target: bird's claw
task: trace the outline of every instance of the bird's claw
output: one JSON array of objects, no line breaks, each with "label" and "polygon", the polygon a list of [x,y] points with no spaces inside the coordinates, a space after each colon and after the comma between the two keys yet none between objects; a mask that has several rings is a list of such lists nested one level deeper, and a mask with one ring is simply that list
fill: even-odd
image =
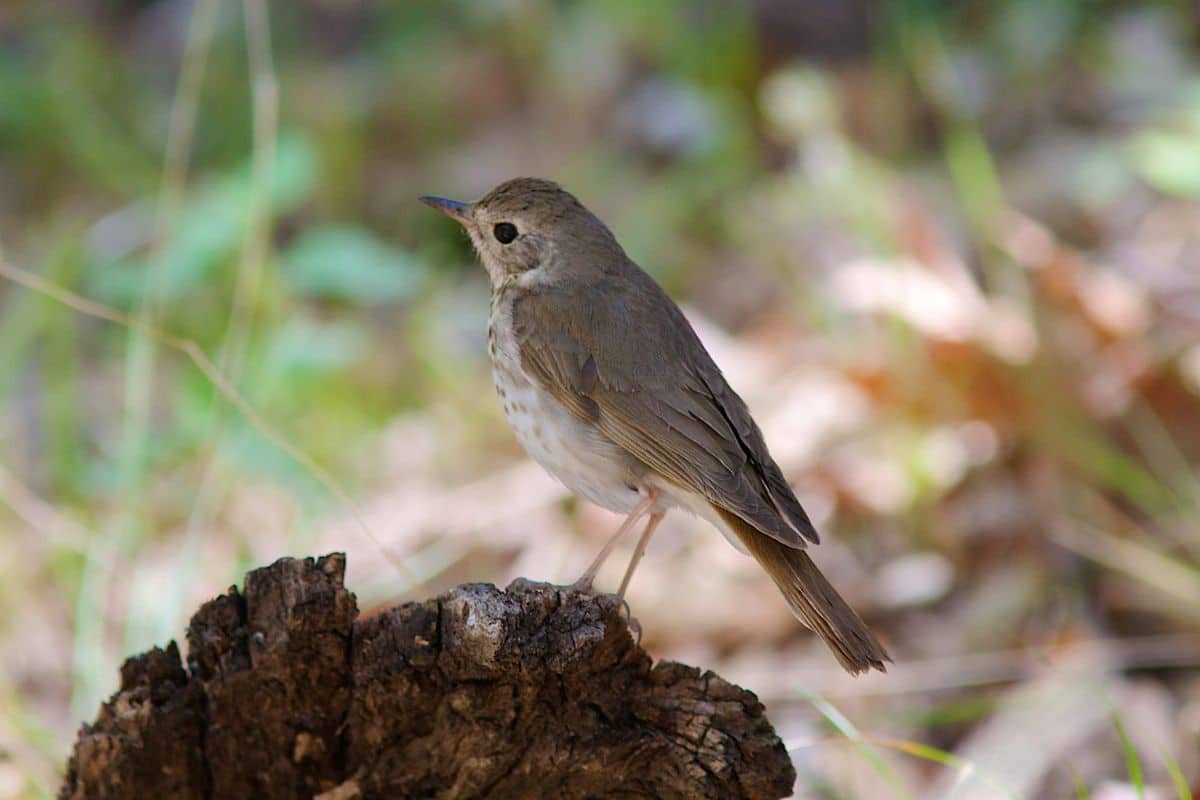
[{"label": "bird's claw", "polygon": [[630,604],[626,598],[620,596],[622,612],[623,611],[622,615],[629,629],[634,632],[636,645],[640,646],[643,631],[639,621],[633,616]]},{"label": "bird's claw", "polygon": [[568,590],[586,594],[591,594],[595,592],[593,584],[594,580],[593,576],[586,574],[568,586]]}]

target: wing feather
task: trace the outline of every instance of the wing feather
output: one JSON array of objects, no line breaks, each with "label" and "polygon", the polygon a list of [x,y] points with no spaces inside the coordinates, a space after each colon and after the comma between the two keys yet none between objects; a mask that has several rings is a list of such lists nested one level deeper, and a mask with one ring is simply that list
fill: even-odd
[{"label": "wing feather", "polygon": [[[677,306],[632,262],[575,291],[552,286],[513,299],[512,315],[523,368],[574,415],[596,425],[609,439],[673,483],[689,488],[783,544],[796,549],[818,540],[816,532],[771,456],[745,404],[728,385]],[[657,341],[647,337],[648,319],[664,319]]]}]

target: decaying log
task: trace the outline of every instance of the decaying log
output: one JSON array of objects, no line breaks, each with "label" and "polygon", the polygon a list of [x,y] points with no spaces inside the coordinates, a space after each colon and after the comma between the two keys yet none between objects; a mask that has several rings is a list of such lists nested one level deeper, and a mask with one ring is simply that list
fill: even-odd
[{"label": "decaying log", "polygon": [[130,658],[122,668],[120,689],[79,733],[60,798],[299,798],[536,797],[775,798],[789,796],[796,773],[755,696],[709,672],[675,663],[653,663],[633,639],[619,599],[519,579],[503,591],[486,584],[464,584],[434,599],[397,606],[375,616],[358,620],[354,596],[343,587],[344,555],[336,554],[316,559],[285,559],[246,575],[244,594],[234,589],[202,606],[189,624],[187,669],[175,644]]}]

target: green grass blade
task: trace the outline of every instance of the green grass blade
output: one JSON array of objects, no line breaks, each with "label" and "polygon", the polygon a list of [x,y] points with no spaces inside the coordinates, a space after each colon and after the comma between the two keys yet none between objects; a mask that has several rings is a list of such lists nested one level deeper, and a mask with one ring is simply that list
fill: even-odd
[{"label": "green grass blade", "polygon": [[1168,752],[1164,750],[1161,755],[1179,800],[1194,800],[1194,797],[1188,784],[1188,782],[1175,758]]},{"label": "green grass blade", "polygon": [[862,736],[856,726],[828,701],[817,695],[802,693],[834,728],[853,743],[855,747],[876,773],[892,790],[896,796],[908,800],[913,800],[911,796],[895,773],[884,761],[880,755]]},{"label": "green grass blade", "polygon": [[1088,800],[1090,794],[1087,786],[1079,772],[1072,767],[1071,774],[1076,800]]},{"label": "green grass blade", "polygon": [[1144,800],[1144,777],[1140,760],[1125,727],[1118,716],[1114,711],[1113,722],[1120,739],[1125,758],[1130,781],[1135,787],[1139,800]]},{"label": "green grass blade", "polygon": [[964,758],[932,746],[906,740],[880,739],[869,739],[870,742],[914,756],[958,771],[960,781],[970,777],[976,777],[988,784],[1006,796],[1015,800],[1019,800],[1018,795],[997,778],[980,769],[976,764]]}]

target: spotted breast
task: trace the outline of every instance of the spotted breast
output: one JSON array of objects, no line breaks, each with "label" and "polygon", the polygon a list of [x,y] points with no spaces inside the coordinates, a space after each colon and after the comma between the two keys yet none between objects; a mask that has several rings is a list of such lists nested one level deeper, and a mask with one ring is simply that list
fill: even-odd
[{"label": "spotted breast", "polygon": [[594,426],[584,424],[528,376],[522,367],[519,348],[512,324],[512,292],[502,289],[493,296],[488,333],[493,380],[507,419],[519,442],[529,456],[569,489],[592,502],[616,512],[627,513],[637,504],[642,492],[639,488],[645,468],[606,437]]}]

